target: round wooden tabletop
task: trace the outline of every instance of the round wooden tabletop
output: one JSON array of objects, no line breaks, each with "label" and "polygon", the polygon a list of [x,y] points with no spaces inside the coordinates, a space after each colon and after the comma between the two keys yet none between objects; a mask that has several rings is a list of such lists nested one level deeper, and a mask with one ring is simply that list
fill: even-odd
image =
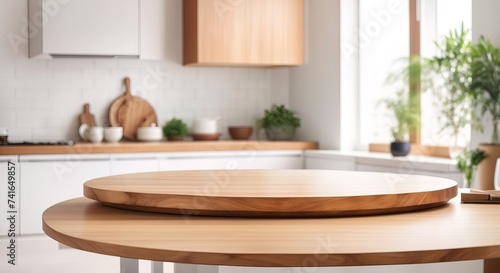
[{"label": "round wooden tabletop", "polygon": [[195,215],[273,217],[301,217],[365,215],[411,211],[443,205],[457,195],[457,183],[452,180],[427,176],[323,170],[205,170],[201,171],[178,171],[143,173],[113,176],[95,179],[84,183],[84,196],[111,206],[135,210]]},{"label": "round wooden tabletop", "polygon": [[474,204],[461,204],[458,196],[445,205],[430,209],[404,213],[370,216],[306,218],[250,218],[197,216],[142,212],[118,209],[103,205],[98,202],[85,198],[74,199],[57,204],[47,209],[43,215],[43,229],[47,235],[68,246],[92,252],[131,258],[197,264],[246,266],[295,267],[406,264],[500,258],[500,215],[498,205]]}]

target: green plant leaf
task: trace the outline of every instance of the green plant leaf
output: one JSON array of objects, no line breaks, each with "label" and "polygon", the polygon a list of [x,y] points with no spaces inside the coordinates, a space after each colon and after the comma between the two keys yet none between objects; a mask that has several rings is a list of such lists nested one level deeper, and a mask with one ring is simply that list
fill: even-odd
[{"label": "green plant leaf", "polygon": [[263,127],[276,126],[290,126],[296,128],[301,127],[301,120],[299,116],[293,111],[286,108],[284,104],[280,105],[273,104],[271,108],[264,111],[264,117],[259,121],[259,125]]}]

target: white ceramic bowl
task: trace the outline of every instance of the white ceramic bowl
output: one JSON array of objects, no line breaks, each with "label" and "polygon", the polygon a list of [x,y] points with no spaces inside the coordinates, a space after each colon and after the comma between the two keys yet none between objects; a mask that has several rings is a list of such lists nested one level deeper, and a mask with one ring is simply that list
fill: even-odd
[{"label": "white ceramic bowl", "polygon": [[214,119],[204,118],[199,118],[195,120],[194,120],[191,131],[194,134],[214,134],[218,132],[218,120],[219,118]]},{"label": "white ceramic bowl", "polygon": [[147,127],[139,127],[137,130],[137,140],[142,141],[159,141],[163,139],[163,132],[161,127],[151,126]]},{"label": "white ceramic bowl", "polygon": [[117,142],[121,140],[123,136],[123,127],[108,127],[104,128],[104,141],[112,143]]}]

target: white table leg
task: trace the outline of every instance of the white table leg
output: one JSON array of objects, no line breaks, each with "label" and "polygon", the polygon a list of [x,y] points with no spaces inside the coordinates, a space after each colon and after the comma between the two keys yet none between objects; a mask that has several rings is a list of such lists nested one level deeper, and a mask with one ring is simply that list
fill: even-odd
[{"label": "white table leg", "polygon": [[152,261],[151,266],[151,273],[163,273],[163,262]]},{"label": "white table leg", "polygon": [[182,264],[184,263],[175,263],[174,266],[174,273],[218,273],[219,271],[219,266],[207,265],[184,264]]},{"label": "white table leg", "polygon": [[139,271],[139,264],[137,259],[132,259],[124,258],[120,257],[120,273],[138,273]]}]

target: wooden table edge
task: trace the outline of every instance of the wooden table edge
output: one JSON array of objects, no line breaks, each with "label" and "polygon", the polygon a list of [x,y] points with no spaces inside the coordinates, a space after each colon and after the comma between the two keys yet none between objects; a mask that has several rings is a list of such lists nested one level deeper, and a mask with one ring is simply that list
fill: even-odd
[{"label": "wooden table edge", "polygon": [[[361,266],[411,264],[435,263],[485,259],[484,273],[491,273],[496,272],[500,263],[500,246],[487,246],[463,249],[449,249],[401,252],[324,254],[322,255],[313,253],[301,254],[280,254],[242,253],[236,254],[197,252],[190,252],[173,250],[140,248],[121,245],[90,241],[63,234],[52,228],[46,223],[46,218],[53,208],[63,206],[70,202],[84,202],[83,206],[88,206],[99,202],[82,197],[65,201],[48,208],[43,215],[43,230],[51,238],[70,247],[91,252],[128,258],[179,263],[214,265],[241,266],[268,267],[313,267],[336,266]],[[99,204],[105,208],[106,206]]]}]

